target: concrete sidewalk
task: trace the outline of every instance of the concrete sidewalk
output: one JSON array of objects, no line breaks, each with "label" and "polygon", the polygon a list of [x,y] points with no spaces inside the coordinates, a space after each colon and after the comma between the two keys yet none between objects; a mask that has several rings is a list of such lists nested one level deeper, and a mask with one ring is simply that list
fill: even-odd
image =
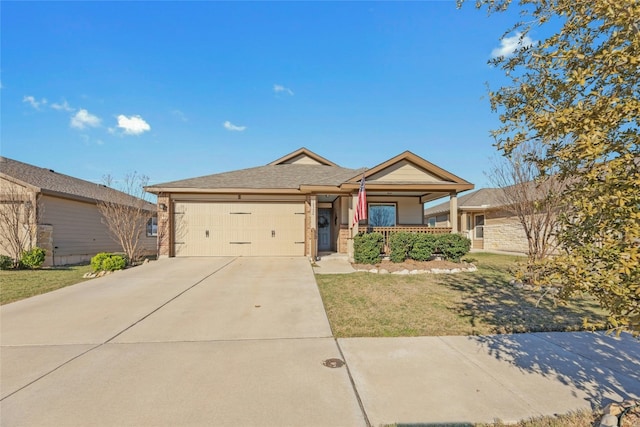
[{"label": "concrete sidewalk", "polygon": [[527,334],[475,337],[357,338],[339,339],[338,342],[346,359],[356,387],[371,425],[376,426],[393,423],[413,425],[424,424],[490,422],[500,419],[505,422],[514,422],[536,416],[559,414],[580,409],[598,408],[607,403],[632,398],[640,398],[640,342],[628,335],[617,338],[598,333],[537,333]]},{"label": "concrete sidewalk", "polygon": [[[601,406],[611,400],[640,397],[640,342],[626,335],[621,338],[589,333],[550,333],[471,337],[365,338],[333,339],[308,259],[302,258],[186,258],[163,260],[0,307],[0,426],[141,426],[186,425],[275,426],[377,426],[389,423],[420,424],[488,422],[498,418],[507,421]],[[327,363],[331,359],[346,360],[346,365]]]}]

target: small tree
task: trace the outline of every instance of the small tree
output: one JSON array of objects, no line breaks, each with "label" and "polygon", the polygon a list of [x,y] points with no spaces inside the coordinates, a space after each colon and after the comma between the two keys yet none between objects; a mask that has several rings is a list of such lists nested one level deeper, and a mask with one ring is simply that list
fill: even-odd
[{"label": "small tree", "polygon": [[542,173],[537,160],[544,154],[541,144],[534,142],[524,143],[516,149],[503,157],[494,161],[488,176],[492,184],[502,190],[498,201],[506,211],[515,216],[522,227],[528,243],[528,262],[529,268],[548,256],[555,249],[554,234],[557,229],[559,213],[562,207],[562,200],[561,193],[564,187],[564,182],[561,177]]},{"label": "small tree", "polygon": [[25,188],[16,184],[6,182],[3,184],[0,196],[0,243],[6,252],[13,260],[14,267],[18,266],[22,253],[32,249],[36,240],[37,232],[38,216],[42,214],[42,209],[37,209],[38,199]]},{"label": "small tree", "polygon": [[[509,84],[490,92],[491,106],[499,115],[501,125],[493,131],[498,149],[507,154],[528,141],[541,141],[546,153],[539,163],[543,171],[550,167],[569,180],[562,197],[569,209],[561,217],[557,240],[563,252],[548,262],[549,278],[564,291],[560,295],[566,300],[578,293],[589,293],[610,313],[609,321],[620,331],[626,329],[640,336],[640,185],[640,72],[640,3],[636,0],[594,0],[586,1],[564,0],[518,0],[522,19],[510,30],[522,43],[511,54],[493,59],[491,63],[505,71]],[[500,12],[510,7],[511,0],[476,0],[477,7],[485,6],[491,12]],[[530,43],[532,37],[546,33],[549,26],[551,31],[548,37]]]},{"label": "small tree", "polygon": [[[130,262],[138,262],[142,257],[144,250],[141,239],[145,235],[147,222],[153,214],[154,206],[145,200],[146,194],[143,187],[148,184],[149,177],[133,172],[125,176],[121,186],[121,191],[113,190],[108,200],[99,201],[97,205],[103,217],[103,223],[109,228],[112,238],[119,243]],[[102,178],[106,186],[111,187],[114,181],[113,176],[107,175]]]}]

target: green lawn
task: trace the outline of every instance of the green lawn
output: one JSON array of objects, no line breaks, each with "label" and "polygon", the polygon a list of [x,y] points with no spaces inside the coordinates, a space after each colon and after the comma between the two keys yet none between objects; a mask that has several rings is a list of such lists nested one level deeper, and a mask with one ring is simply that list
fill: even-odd
[{"label": "green lawn", "polygon": [[466,258],[475,258],[478,272],[452,274],[384,275],[363,272],[341,275],[317,275],[316,278],[334,334],[338,337],[434,336],[455,335],[474,335],[519,332],[580,330],[585,317],[604,324],[605,316],[594,301],[586,297],[577,299],[567,306],[556,306],[551,299],[545,298],[536,306],[540,293],[518,289],[508,283],[511,277],[508,271],[524,258],[519,257],[482,253],[473,253]]},{"label": "green lawn", "polygon": [[84,265],[80,266],[70,266],[51,268],[45,268],[37,270],[0,270],[0,305],[5,304],[27,298],[36,295],[48,292],[84,281],[82,276],[87,272],[92,271],[90,265]]}]

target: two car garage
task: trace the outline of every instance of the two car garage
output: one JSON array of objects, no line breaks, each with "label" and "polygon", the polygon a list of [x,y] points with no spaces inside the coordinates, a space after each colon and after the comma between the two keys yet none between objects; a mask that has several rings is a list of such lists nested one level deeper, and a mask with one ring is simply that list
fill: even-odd
[{"label": "two car garage", "polygon": [[173,209],[174,239],[173,237],[174,256],[305,256],[305,202],[199,202],[176,202]]}]

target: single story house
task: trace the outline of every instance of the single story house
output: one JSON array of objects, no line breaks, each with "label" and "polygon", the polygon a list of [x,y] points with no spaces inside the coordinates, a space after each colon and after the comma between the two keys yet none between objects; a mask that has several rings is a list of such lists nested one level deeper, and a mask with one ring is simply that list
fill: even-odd
[{"label": "single story house", "polygon": [[[30,218],[17,218],[23,231],[31,236],[31,245],[43,248],[46,252],[45,266],[72,264],[87,262],[98,252],[122,252],[122,247],[112,239],[109,229],[103,222],[97,203],[101,201],[123,200],[139,204],[149,211],[149,222],[142,242],[146,253],[157,254],[157,247],[155,205],[133,197],[114,189],[59,173],[49,169],[35,166],[4,157],[0,157],[0,208],[7,212],[19,204],[22,213],[27,212]],[[9,254],[6,241],[0,241],[0,254]],[[12,215],[2,215],[2,220],[6,223]],[[30,223],[33,229],[28,230]]]},{"label": "single story house", "polygon": [[[499,188],[484,188],[458,197],[456,220],[458,232],[466,235],[472,242],[472,248],[477,249],[515,252],[527,254],[528,250],[527,238],[523,228],[517,217],[511,212],[505,208],[503,190]],[[425,223],[433,227],[447,227],[452,225],[451,213],[446,202],[425,209],[424,213]]]},{"label": "single story house", "polygon": [[[343,167],[305,148],[301,148],[263,166],[147,186],[146,190],[158,196],[158,234],[166,237],[159,240],[159,256],[305,256],[315,259],[320,252],[339,252],[353,256],[352,238],[360,231],[382,231],[451,232],[451,226],[436,230],[425,225],[423,213],[424,203],[449,195],[450,210],[457,212],[457,193],[474,188],[472,184],[410,152],[406,151],[371,168],[352,169]],[[353,222],[361,179],[365,176],[368,219],[357,223]]]}]

